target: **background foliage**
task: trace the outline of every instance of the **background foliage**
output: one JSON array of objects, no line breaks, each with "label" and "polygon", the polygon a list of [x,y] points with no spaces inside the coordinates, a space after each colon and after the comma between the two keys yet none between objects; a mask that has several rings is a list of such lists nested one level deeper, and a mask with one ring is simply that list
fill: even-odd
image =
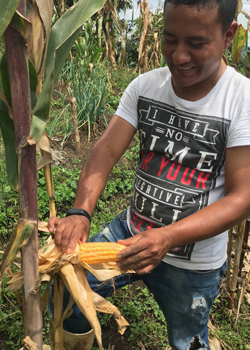
[{"label": "background foliage", "polygon": [[[58,144],[61,151],[72,141],[74,131],[69,101],[70,96],[76,98],[78,126],[83,135],[87,135],[85,141],[92,141],[99,126],[105,127],[118,106],[120,98],[126,87],[138,74],[138,49],[143,26],[141,17],[127,21],[120,19],[120,14],[132,6],[131,1],[120,1],[118,6],[114,1],[113,8],[117,7],[113,14],[111,5],[107,5],[85,23],[65,63],[55,86],[46,129],[48,136]],[[166,325],[161,312],[147,289],[140,286],[135,292],[130,285],[109,299],[116,304],[131,324],[128,338],[131,348],[138,349],[138,340],[142,341],[147,349],[164,349],[167,345]],[[132,190],[139,147],[139,141],[137,135],[131,146],[114,168],[94,212],[91,227],[91,235],[98,232],[103,222],[110,222],[115,215],[128,205]],[[216,328],[216,334],[223,342],[225,349],[232,350],[250,350],[249,304],[244,299],[239,320],[235,325],[235,314],[229,315],[227,308],[227,294],[224,287],[215,303],[210,317]],[[0,349],[15,350],[20,348],[23,335],[22,317],[15,294],[7,290],[7,278],[5,275],[0,303]],[[2,135],[0,134],[0,248],[2,252],[19,217],[18,206],[18,194],[11,190],[7,180]],[[58,215],[62,218],[68,209],[72,206],[82,163],[78,156],[69,164],[62,162],[53,167],[56,206]],[[149,62],[155,46],[161,35],[163,19],[162,7],[150,13],[150,19],[146,52]],[[44,174],[41,170],[37,172],[38,188],[38,200],[39,220],[48,220],[49,210]],[[55,0],[53,22],[55,23],[70,6],[77,1],[71,0]],[[236,65],[236,69],[247,76],[249,72],[248,47],[244,49],[240,60]],[[44,317],[44,342],[48,342],[48,313]],[[110,316],[100,316],[100,324],[110,326]],[[148,66],[149,70],[165,64],[160,56],[159,65],[152,62]],[[39,241],[42,246],[49,236],[40,232]],[[225,52],[228,63],[232,64],[232,49]],[[4,42],[0,40],[0,53],[4,51]],[[126,50],[123,56],[124,41]],[[16,269],[15,264],[11,268]]]}]

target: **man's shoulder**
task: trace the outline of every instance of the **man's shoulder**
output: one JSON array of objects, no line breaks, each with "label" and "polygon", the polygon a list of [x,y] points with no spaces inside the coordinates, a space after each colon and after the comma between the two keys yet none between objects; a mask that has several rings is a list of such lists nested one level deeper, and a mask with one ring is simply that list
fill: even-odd
[{"label": "man's shoulder", "polygon": [[242,74],[243,73],[238,72],[232,67],[227,67],[228,71],[232,81],[236,84],[238,84],[239,88],[241,87],[250,86],[250,79]]}]

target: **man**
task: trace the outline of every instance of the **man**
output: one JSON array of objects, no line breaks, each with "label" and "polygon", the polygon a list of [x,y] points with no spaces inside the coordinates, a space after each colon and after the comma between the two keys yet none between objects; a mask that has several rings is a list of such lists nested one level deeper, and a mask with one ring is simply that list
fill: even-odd
[{"label": "man", "polygon": [[[131,280],[142,279],[150,289],[163,311],[167,322],[169,342],[173,350],[209,349],[207,323],[212,304],[218,293],[219,284],[225,269],[227,237],[227,230],[249,214],[250,204],[250,185],[248,180],[250,169],[250,117],[249,80],[223,64],[221,60],[224,49],[228,48],[237,29],[237,23],[233,21],[238,0],[166,0],[164,6],[164,24],[162,40],[162,54],[168,66],[141,75],[130,84],[123,96],[116,112],[107,129],[94,148],[82,171],[73,208],[82,209],[91,215],[98,199],[107,182],[109,172],[127,148],[135,132],[139,130],[141,151],[136,173],[135,183],[130,207],[113,220],[106,230],[91,239],[118,241],[128,247],[120,253],[121,261],[117,264],[124,269],[134,269],[136,273]],[[88,214],[74,215],[74,211],[63,219],[52,218],[49,223],[50,231],[55,233],[55,241],[59,248],[67,253],[73,250],[78,240],[84,241],[88,239],[90,224]],[[75,306],[75,314],[64,323],[66,331],[82,333],[84,318]],[[90,274],[88,283],[104,297],[112,291],[108,284],[101,286]],[[130,282],[123,276],[116,279],[115,286],[119,287]]]}]

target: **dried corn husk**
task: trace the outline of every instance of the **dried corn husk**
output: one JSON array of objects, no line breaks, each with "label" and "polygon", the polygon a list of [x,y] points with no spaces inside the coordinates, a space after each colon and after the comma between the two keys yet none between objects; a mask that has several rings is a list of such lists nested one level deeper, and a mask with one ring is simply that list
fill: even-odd
[{"label": "dried corn husk", "polygon": [[[115,262],[105,263],[90,265],[80,260],[79,255],[80,249],[78,244],[75,249],[71,254],[67,255],[61,252],[55,245],[54,240],[50,240],[43,248],[39,250],[39,264],[40,282],[45,279],[47,282],[55,273],[59,273],[66,287],[81,311],[88,320],[94,331],[100,349],[103,349],[101,338],[101,328],[96,313],[98,311],[108,313],[114,315],[118,325],[118,330],[122,335],[129,324],[123,317],[115,306],[91,290],[88,284],[85,271],[91,271],[100,281],[104,281],[125,272],[133,273],[135,271],[122,271],[117,267]],[[9,289],[15,290],[22,286],[23,280],[22,272],[13,275],[9,283],[10,285]]]}]

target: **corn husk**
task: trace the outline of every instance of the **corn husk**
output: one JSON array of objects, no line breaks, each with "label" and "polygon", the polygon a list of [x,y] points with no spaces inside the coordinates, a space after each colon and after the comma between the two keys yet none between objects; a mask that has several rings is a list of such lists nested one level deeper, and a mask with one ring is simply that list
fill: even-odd
[{"label": "corn husk", "polygon": [[[100,349],[103,349],[101,337],[101,329],[96,312],[97,311],[113,314],[118,325],[118,332],[122,335],[129,324],[123,317],[115,306],[97,294],[92,291],[88,284],[86,276],[88,271],[94,274],[97,279],[101,281],[107,280],[123,273],[132,273],[135,271],[123,271],[118,268],[114,262],[90,265],[80,260],[79,255],[80,252],[79,243],[73,252],[67,255],[61,252],[56,246],[54,240],[50,240],[43,248],[39,250],[39,270],[40,278],[39,283],[44,280],[49,283],[55,273],[59,273],[65,285],[78,307],[88,320],[94,331]],[[22,286],[23,282],[22,271],[13,275],[9,283],[9,289],[15,290]],[[47,303],[48,293],[45,293],[43,306]]]}]

